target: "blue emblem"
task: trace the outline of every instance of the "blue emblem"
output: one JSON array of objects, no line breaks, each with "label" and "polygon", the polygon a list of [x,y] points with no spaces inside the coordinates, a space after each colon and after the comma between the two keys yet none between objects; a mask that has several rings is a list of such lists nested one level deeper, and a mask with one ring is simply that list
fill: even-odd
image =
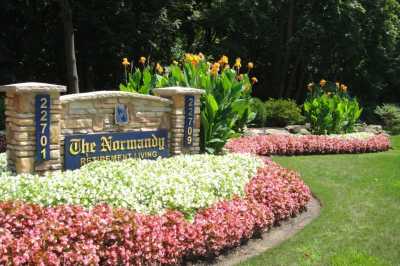
[{"label": "blue emblem", "polygon": [[123,104],[117,104],[115,107],[115,118],[116,124],[121,125],[128,124],[129,120],[128,113],[128,108]]}]

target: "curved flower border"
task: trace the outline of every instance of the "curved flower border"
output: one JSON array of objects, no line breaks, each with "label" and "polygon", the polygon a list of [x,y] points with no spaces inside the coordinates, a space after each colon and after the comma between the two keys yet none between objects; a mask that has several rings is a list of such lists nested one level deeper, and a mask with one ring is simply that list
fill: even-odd
[{"label": "curved flower border", "polygon": [[328,154],[351,153],[359,153],[370,152],[387,151],[390,147],[390,141],[389,137],[383,134],[374,135],[364,139],[352,138],[346,138],[345,135],[328,136],[314,135],[303,136],[291,135],[263,135],[259,136],[243,137],[231,140],[226,144],[225,148],[232,152],[243,153],[249,153],[261,155],[290,155],[313,154]]},{"label": "curved flower border", "polygon": [[148,215],[136,213],[123,208],[113,208],[107,205],[99,205],[89,210],[80,206],[66,205],[47,207],[15,201],[0,203],[0,264],[22,265],[26,264],[53,265],[129,265],[178,264],[184,260],[217,255],[225,249],[237,246],[245,240],[269,228],[275,223],[296,215],[304,209],[311,196],[309,188],[305,185],[296,172],[281,167],[266,159],[265,164],[250,181],[245,188],[246,193],[244,197],[219,202],[198,212],[195,217],[193,223],[186,221],[181,212],[169,211],[162,215]]}]

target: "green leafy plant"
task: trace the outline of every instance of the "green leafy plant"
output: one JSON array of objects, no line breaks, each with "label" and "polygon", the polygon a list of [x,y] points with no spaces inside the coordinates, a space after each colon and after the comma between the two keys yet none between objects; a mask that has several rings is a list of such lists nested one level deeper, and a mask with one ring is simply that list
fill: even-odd
[{"label": "green leafy plant", "polygon": [[[218,62],[212,63],[208,62],[203,54],[185,54],[184,60],[180,63],[175,61],[170,65],[164,68],[157,64],[153,75],[148,66],[142,70],[137,68],[133,74],[127,74],[127,85],[121,85],[120,89],[126,91],[138,92],[148,94],[153,87],[163,88],[164,87],[179,86],[197,88],[205,90],[205,94],[201,96],[201,150],[210,153],[220,153],[228,139],[241,133],[244,127],[255,118],[256,114],[251,107],[252,103],[251,93],[252,85],[258,80],[254,77],[249,79],[249,73],[253,66],[252,62],[248,63],[246,73],[241,73],[241,59],[237,58],[233,68],[229,68],[229,61],[226,56],[222,56]],[[126,69],[130,64],[125,58],[122,62]]]},{"label": "green leafy plant", "polygon": [[268,126],[275,126],[282,127],[287,125],[300,124],[304,122],[304,118],[301,113],[301,108],[297,105],[295,101],[290,99],[273,99],[271,98],[265,102],[265,124]]},{"label": "green leafy plant", "polygon": [[[209,153],[220,153],[229,138],[236,136],[244,127],[255,118],[255,112],[253,112],[251,106],[252,99],[250,95],[252,84],[257,81],[254,77],[251,81],[247,73],[240,73],[241,64],[241,60],[237,58],[233,69],[228,66],[228,58],[224,56],[217,62],[211,65],[201,53],[197,55],[193,54],[186,54],[181,67],[176,63],[171,65],[165,75],[157,77],[157,87],[179,86],[183,86],[204,89],[205,93],[201,99],[201,149]],[[249,72],[253,66],[250,62],[248,65]]]},{"label": "green leafy plant", "polygon": [[126,57],[122,60],[123,67],[124,65],[125,82],[120,84],[119,87],[121,91],[136,92],[142,94],[150,94],[152,88],[154,88],[155,81],[154,76],[149,65],[145,65],[146,58],[142,57],[139,61],[142,66],[142,68],[137,67],[133,68],[133,64],[128,71],[128,69],[131,64]]},{"label": "green leafy plant", "polygon": [[310,92],[308,99],[304,102],[304,112],[306,119],[306,121],[310,123],[312,132],[316,134],[336,134],[353,132],[354,126],[358,120],[362,112],[362,111],[356,98],[352,98],[347,94],[347,85],[336,83],[329,83],[324,80],[321,80],[319,86],[312,83],[308,85]]},{"label": "green leafy plant", "polygon": [[388,131],[393,134],[399,134],[400,132],[400,107],[394,104],[383,104],[383,105],[376,108],[374,113],[377,114],[382,121],[384,125],[384,129]]}]

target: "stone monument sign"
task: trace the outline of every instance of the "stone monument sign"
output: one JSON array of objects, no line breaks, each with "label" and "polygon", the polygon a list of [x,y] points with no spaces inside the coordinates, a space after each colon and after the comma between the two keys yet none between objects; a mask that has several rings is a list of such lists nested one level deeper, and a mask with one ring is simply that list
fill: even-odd
[{"label": "stone monument sign", "polygon": [[0,91],[6,93],[5,107],[6,123],[7,155],[8,165],[10,169],[18,173],[37,173],[42,174],[48,171],[77,169],[87,163],[97,160],[108,160],[112,161],[130,158],[152,159],[182,154],[195,154],[200,152],[200,97],[203,91],[198,89],[178,87],[161,88],[152,90],[158,96],[144,95],[135,93],[116,91],[102,91],[60,96],[67,89],[63,86],[40,83],[19,83],[0,87]]}]

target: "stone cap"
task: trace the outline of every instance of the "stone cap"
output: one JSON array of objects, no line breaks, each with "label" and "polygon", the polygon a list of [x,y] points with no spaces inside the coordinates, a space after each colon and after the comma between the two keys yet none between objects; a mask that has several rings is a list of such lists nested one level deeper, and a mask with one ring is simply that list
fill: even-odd
[{"label": "stone cap", "polygon": [[53,91],[64,92],[66,91],[66,86],[52,84],[33,82],[25,82],[27,83],[22,83],[12,84],[0,86],[0,92],[14,92],[18,93],[29,92],[49,92]]},{"label": "stone cap", "polygon": [[61,96],[60,99],[62,103],[66,103],[81,100],[107,99],[108,98],[119,97],[139,99],[156,101],[168,104],[172,104],[172,101],[168,99],[156,96],[141,94],[132,92],[118,91],[97,91],[93,92],[75,94],[72,94]]},{"label": "stone cap", "polygon": [[151,90],[156,94],[161,96],[165,96],[184,95],[200,95],[205,93],[205,90],[192,88],[186,87],[167,87],[163,88],[158,88]]}]

